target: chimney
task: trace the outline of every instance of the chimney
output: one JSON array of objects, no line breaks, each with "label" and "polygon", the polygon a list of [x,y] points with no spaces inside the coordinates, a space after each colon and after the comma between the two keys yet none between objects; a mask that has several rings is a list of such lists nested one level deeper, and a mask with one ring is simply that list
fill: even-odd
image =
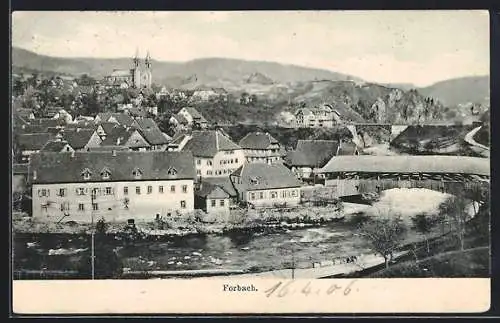
[{"label": "chimney", "polygon": [[113,149],[112,152],[112,156],[115,157],[116,157],[116,150]]},{"label": "chimney", "polygon": [[75,151],[71,151],[71,158],[74,158],[75,156]]},{"label": "chimney", "polygon": [[120,145],[121,141],[121,137],[117,138],[117,142],[116,140],[117,145]]},{"label": "chimney", "polygon": [[37,178],[37,172],[35,169],[33,172],[33,180],[36,180]]}]

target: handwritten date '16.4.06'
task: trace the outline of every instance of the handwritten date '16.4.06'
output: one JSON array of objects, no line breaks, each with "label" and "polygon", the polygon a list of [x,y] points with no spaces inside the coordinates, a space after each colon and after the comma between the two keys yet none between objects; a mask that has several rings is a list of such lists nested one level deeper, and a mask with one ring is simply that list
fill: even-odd
[{"label": "handwritten date '16.4.06'", "polygon": [[327,295],[340,295],[347,296],[354,291],[358,290],[353,286],[356,280],[351,280],[343,284],[338,282],[325,284],[325,281],[319,280],[315,280],[314,283],[310,281],[290,280],[285,282],[280,281],[264,291],[267,297],[275,296],[276,297],[283,297],[291,295],[297,295],[312,296],[316,295],[320,296]]}]

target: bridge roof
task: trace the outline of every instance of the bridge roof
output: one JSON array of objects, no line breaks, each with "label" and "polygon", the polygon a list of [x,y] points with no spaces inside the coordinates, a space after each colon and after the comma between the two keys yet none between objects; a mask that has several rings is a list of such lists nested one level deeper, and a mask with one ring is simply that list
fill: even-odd
[{"label": "bridge roof", "polygon": [[440,173],[463,174],[473,174],[486,176],[490,176],[490,160],[486,158],[454,156],[384,156],[363,155],[359,156],[334,156],[325,166],[320,169],[320,173],[354,172],[377,173]]}]

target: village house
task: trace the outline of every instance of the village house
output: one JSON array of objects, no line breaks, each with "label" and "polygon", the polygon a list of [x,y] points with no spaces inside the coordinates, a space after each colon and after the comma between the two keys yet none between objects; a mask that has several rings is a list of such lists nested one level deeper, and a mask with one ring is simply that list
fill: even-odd
[{"label": "village house", "polygon": [[229,193],[221,186],[211,183],[207,181],[202,181],[199,185],[197,190],[195,190],[195,208],[203,211],[209,214],[213,214],[218,215],[222,217],[227,217],[230,212],[230,203],[231,197]]},{"label": "village house", "polygon": [[299,179],[308,182],[315,182],[318,169],[324,166],[333,156],[354,155],[359,155],[359,151],[354,143],[348,142],[328,140],[298,140],[295,150],[289,152],[285,158],[285,163]]},{"label": "village house", "polygon": [[30,133],[28,134],[21,134],[17,136],[17,142],[19,146],[19,149],[21,153],[21,162],[28,162],[31,155],[40,151],[45,145],[48,141],[52,140],[55,136],[50,133]]},{"label": "village house", "polygon": [[191,139],[191,135],[187,133],[179,132],[173,136],[167,145],[167,150],[170,151],[181,151],[187,142]]},{"label": "village house", "polygon": [[253,163],[249,163],[242,166],[230,175],[230,179],[234,186],[238,194],[239,201],[252,208],[267,207],[286,207],[295,206],[300,203],[301,189],[301,183],[288,168],[280,164]]},{"label": "village house", "polygon": [[150,145],[140,132],[138,129],[129,127],[115,127],[107,134],[105,139],[101,142],[100,146],[119,146],[126,147],[131,150],[136,151],[145,151],[150,150]]},{"label": "village house", "polygon": [[153,220],[158,217],[178,217],[194,212],[194,195],[193,191],[194,169],[192,154],[185,152],[159,152],[143,153],[119,151],[112,152],[39,153],[30,162],[30,181],[32,185],[32,203],[33,217],[43,221],[56,222],[61,221],[94,222],[101,218],[108,222],[121,221],[129,219],[142,220]]},{"label": "village house", "polygon": [[99,146],[102,142],[101,138],[100,138],[95,129],[75,128],[77,129],[64,129],[61,133],[63,141],[64,140],[76,151],[88,151],[91,147],[95,147]]},{"label": "village house", "polygon": [[40,150],[40,152],[71,152],[75,151],[69,144],[68,142],[56,137],[56,139],[51,140],[46,143]]},{"label": "village house", "polygon": [[129,115],[124,113],[99,113],[95,118],[95,122],[98,123],[107,122],[111,122],[116,123],[123,126],[128,127],[136,126],[137,125],[135,120]]},{"label": "village house", "polygon": [[168,142],[170,138],[160,130],[158,126],[153,119],[149,118],[140,119],[136,120],[137,125],[136,128],[147,142],[150,145],[149,150],[166,150]]},{"label": "village house", "polygon": [[246,162],[256,162],[273,163],[282,161],[281,150],[281,146],[279,142],[273,137],[269,133],[259,132],[251,132],[246,135],[240,140],[239,145],[243,150],[246,157]]},{"label": "village house", "polygon": [[326,180],[325,185],[329,187],[333,196],[338,197],[356,195],[367,193],[379,193],[385,190],[395,188],[424,188],[452,194],[465,189],[483,185],[489,181],[490,173],[490,164],[488,159],[477,157],[449,156],[385,156],[364,155],[360,156],[335,156],[318,171]]},{"label": "village house", "polygon": [[181,151],[187,150],[191,151],[195,159],[196,175],[199,177],[209,177],[228,176],[239,167],[245,163],[245,156],[241,147],[236,144],[225,134],[219,130],[206,130],[202,131],[193,131],[191,135],[186,135],[188,139]]},{"label": "village house", "polygon": [[124,127],[119,124],[114,122],[103,122],[99,123],[96,129],[97,134],[99,135],[102,140],[105,140],[107,136],[117,128],[122,128]]},{"label": "village house", "polygon": [[183,117],[188,121],[188,125],[191,127],[198,127],[202,129],[204,129],[208,127],[208,122],[195,108],[189,107],[184,107],[176,114]]},{"label": "village house", "polygon": [[323,104],[319,106],[312,108],[302,108],[298,110],[295,115],[296,121],[298,127],[307,127],[326,128],[330,128],[342,122],[340,113],[336,110],[329,104]]}]

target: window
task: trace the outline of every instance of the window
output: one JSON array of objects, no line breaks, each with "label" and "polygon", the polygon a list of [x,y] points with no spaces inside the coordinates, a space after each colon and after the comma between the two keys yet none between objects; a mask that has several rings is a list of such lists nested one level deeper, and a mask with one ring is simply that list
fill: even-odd
[{"label": "window", "polygon": [[259,198],[262,199],[264,198],[264,192],[260,192],[259,194]]},{"label": "window", "polygon": [[159,186],[159,193],[163,193],[163,186]]},{"label": "window", "polygon": [[254,200],[255,198],[255,193],[250,193],[250,200]]},{"label": "window", "polygon": [[235,163],[238,163],[238,159],[236,157],[235,159]]},{"label": "window", "polygon": [[211,175],[214,173],[210,170],[207,170],[207,175]]},{"label": "window", "polygon": [[96,203],[92,203],[92,207],[94,211],[96,211],[100,208],[98,208],[98,204]]},{"label": "window", "polygon": [[220,200],[220,206],[223,207],[224,207],[225,202],[222,198],[222,200]]},{"label": "window", "polygon": [[152,186],[148,186],[147,189],[147,194],[151,194],[152,192]]},{"label": "window", "polygon": [[186,208],[186,201],[182,200],[183,201],[180,201],[181,208]]},{"label": "window", "polygon": [[277,198],[277,192],[276,191],[272,191],[271,194],[271,198],[274,198],[272,199]]},{"label": "window", "polygon": [[230,159],[230,163],[233,164],[233,159]]},{"label": "window", "polygon": [[77,188],[77,195],[85,195],[85,189],[83,188]]},{"label": "window", "polygon": [[123,189],[123,191],[124,195],[128,195],[128,187],[125,186]]},{"label": "window", "polygon": [[91,175],[91,171],[87,168],[83,170],[82,173],[81,173],[84,179],[84,180],[88,180],[90,179],[92,174]]},{"label": "window", "polygon": [[201,170],[196,170],[197,175],[201,175]]},{"label": "window", "polygon": [[61,211],[68,211],[69,209],[69,202],[63,202],[60,207]]},{"label": "window", "polygon": [[140,169],[136,168],[135,168],[132,173],[132,175],[133,175],[135,179],[141,179],[142,175],[142,171]]},{"label": "window", "polygon": [[60,189],[59,190],[59,196],[63,197],[66,196],[66,189],[62,188]]},{"label": "window", "polygon": [[175,175],[177,174],[177,170],[175,168],[171,167],[170,167],[167,172],[168,175]]},{"label": "window", "polygon": [[212,161],[211,160],[207,160],[207,164],[208,166],[212,166]]},{"label": "window", "polygon": [[175,185],[173,185],[170,187],[170,191],[175,193]]},{"label": "window", "polygon": [[40,197],[44,197],[49,196],[49,190],[47,189],[40,189],[39,191],[38,189],[38,194]]},{"label": "window", "polygon": [[83,203],[79,203],[78,208],[79,211],[84,211],[84,204]]},{"label": "window", "polygon": [[292,190],[291,195],[292,197],[296,197],[297,195],[297,190]]},{"label": "window", "polygon": [[105,195],[112,195],[112,188],[110,187],[106,187],[105,190]]},{"label": "window", "polygon": [[212,200],[211,201],[211,206],[214,207],[216,206],[216,200],[214,199]]},{"label": "window", "polygon": [[187,185],[183,185],[182,187],[182,191],[183,193],[187,193]]},{"label": "window", "polygon": [[196,160],[197,165],[201,165],[201,160],[199,159]]},{"label": "window", "polygon": [[138,185],[136,188],[136,194],[139,195],[141,194],[141,189]]},{"label": "window", "polygon": [[101,175],[102,179],[106,180],[110,179],[111,173],[109,169],[105,168],[101,171]]},{"label": "window", "polygon": [[95,197],[97,196],[100,191],[100,189],[98,188],[93,188],[91,192],[91,194]]}]

